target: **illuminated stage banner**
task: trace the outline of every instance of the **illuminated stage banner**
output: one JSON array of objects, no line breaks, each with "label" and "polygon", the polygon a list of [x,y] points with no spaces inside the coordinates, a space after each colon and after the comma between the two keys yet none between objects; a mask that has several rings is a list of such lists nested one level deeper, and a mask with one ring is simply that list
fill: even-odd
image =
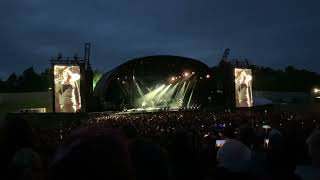
[{"label": "illuminated stage banner", "polygon": [[236,107],[252,107],[253,105],[252,85],[252,74],[251,69],[245,69],[235,68],[234,75],[235,73],[235,95]]},{"label": "illuminated stage banner", "polygon": [[80,83],[80,68],[79,66],[69,65],[54,65],[54,88],[55,92],[54,96],[55,106],[55,112],[75,112],[81,109],[81,104]]}]

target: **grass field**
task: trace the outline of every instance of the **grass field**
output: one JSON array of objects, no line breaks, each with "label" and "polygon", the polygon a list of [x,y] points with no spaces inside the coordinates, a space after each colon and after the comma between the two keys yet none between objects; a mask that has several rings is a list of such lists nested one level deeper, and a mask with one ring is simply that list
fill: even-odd
[{"label": "grass field", "polygon": [[2,122],[7,112],[12,112],[17,111],[21,109],[38,108],[46,108],[48,112],[51,112],[52,108],[52,102],[51,93],[49,92],[33,92],[29,93],[0,93],[0,122]]}]

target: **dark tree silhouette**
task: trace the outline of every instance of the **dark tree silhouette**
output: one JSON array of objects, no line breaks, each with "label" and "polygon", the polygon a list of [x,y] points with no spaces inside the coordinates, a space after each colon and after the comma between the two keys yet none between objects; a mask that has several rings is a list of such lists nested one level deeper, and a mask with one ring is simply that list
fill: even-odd
[{"label": "dark tree silhouette", "polygon": [[3,92],[15,92],[16,88],[17,90],[18,82],[18,76],[14,73],[12,73],[4,83],[4,84],[3,88],[4,86]]},{"label": "dark tree silhouette", "polygon": [[[296,69],[295,67],[291,66],[286,67],[284,70],[274,69],[268,67],[264,67],[251,65],[250,68],[252,69],[253,77],[253,89],[257,91],[291,91],[308,92],[315,86],[320,86],[320,75],[316,73],[305,70]],[[52,76],[52,69],[48,68],[39,74],[34,71],[33,67],[27,68],[19,77],[16,73],[12,73],[7,80],[0,80],[0,92],[23,92],[44,91],[48,91],[49,87],[53,87]],[[218,88],[223,85],[223,81],[224,75],[222,70],[218,66],[212,67],[214,82]],[[102,74],[98,70],[94,70],[94,84],[100,79]]]},{"label": "dark tree silhouette", "polygon": [[308,92],[315,86],[320,85],[320,75],[316,73],[305,70],[301,70],[297,69],[292,66],[288,66],[283,70],[275,70],[268,67],[251,66],[253,73],[254,77],[253,82],[253,89],[261,91],[291,91]]},{"label": "dark tree silhouette", "polygon": [[22,78],[20,84],[21,91],[23,91],[23,90],[27,92],[36,91],[41,91],[41,79],[39,75],[34,71],[33,67],[31,67],[27,69],[23,72]]},{"label": "dark tree silhouette", "polygon": [[6,81],[0,81],[0,92],[29,92],[44,91],[48,90],[48,89],[50,85],[51,79],[49,74],[50,70],[46,70],[42,73],[40,75],[35,72],[33,68],[34,67],[30,67],[25,70],[22,74],[23,75],[17,76],[15,72],[11,74]]}]

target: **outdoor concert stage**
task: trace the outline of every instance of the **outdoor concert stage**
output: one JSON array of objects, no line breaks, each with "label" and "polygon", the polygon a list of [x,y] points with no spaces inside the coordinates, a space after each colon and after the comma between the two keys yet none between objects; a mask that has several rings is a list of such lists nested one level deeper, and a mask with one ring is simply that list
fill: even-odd
[{"label": "outdoor concert stage", "polygon": [[226,49],[218,67],[211,67],[198,60],[181,56],[163,55],[147,56],[130,60],[107,72],[93,85],[93,73],[90,62],[90,43],[85,43],[85,56],[82,58],[76,57],[73,59],[59,55],[51,60],[53,72],[53,79],[54,85],[52,89],[53,103],[53,112],[73,113],[78,112],[111,111],[147,111],[190,109],[210,108],[222,105],[229,108],[244,108],[253,106],[252,81],[253,76],[247,60],[244,63],[236,59],[236,63],[226,61],[230,49]]},{"label": "outdoor concert stage", "polygon": [[176,110],[182,108],[187,108],[192,109],[196,108],[212,106],[213,104],[212,100],[215,92],[215,84],[212,77],[211,69],[205,64],[197,60],[176,56],[148,56],[131,60],[104,74],[97,84],[94,91],[94,96],[99,98],[100,105],[102,105],[104,110],[148,111],[161,110],[167,109]]}]

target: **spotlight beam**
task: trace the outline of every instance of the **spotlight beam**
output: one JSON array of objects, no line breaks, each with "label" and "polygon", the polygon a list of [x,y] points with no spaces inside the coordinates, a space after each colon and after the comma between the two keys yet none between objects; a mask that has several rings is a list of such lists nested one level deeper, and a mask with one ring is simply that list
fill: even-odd
[{"label": "spotlight beam", "polygon": [[190,93],[189,99],[187,105],[188,109],[190,107],[190,103],[192,98],[195,87],[195,86],[197,82],[197,80],[195,80],[195,82],[193,86],[191,94]]},{"label": "spotlight beam", "polygon": [[142,98],[144,95],[144,94],[141,89],[138,83],[135,83],[139,93]]},{"label": "spotlight beam", "polygon": [[133,79],[134,83],[136,86],[141,97],[145,96],[144,95],[144,94],[136,80],[135,76],[133,76]]},{"label": "spotlight beam", "polygon": [[178,84],[179,85],[176,92],[175,91],[175,95],[173,99],[174,100],[177,98],[178,94],[179,93],[181,88],[182,88],[183,85],[180,85],[180,81]]},{"label": "spotlight beam", "polygon": [[149,98],[153,99],[165,86],[164,84],[162,85],[156,89],[152,91],[145,95],[145,98],[151,99]]},{"label": "spotlight beam", "polygon": [[186,81],[185,81],[180,89],[176,95],[176,96],[173,103],[172,102],[172,107],[181,107],[181,105],[183,101],[183,97],[186,85]]},{"label": "spotlight beam", "polygon": [[156,101],[159,101],[170,87],[172,84],[168,84],[170,85],[166,85],[168,86],[160,92],[154,99],[156,99]]},{"label": "spotlight beam", "polygon": [[167,100],[168,103],[167,106],[171,107],[172,103],[173,103],[172,99],[175,91],[176,91],[178,84],[176,84],[172,87],[170,87],[168,91],[166,91],[168,92],[164,94],[163,98]]},{"label": "spotlight beam", "polygon": [[183,95],[182,99],[184,99],[185,96],[189,87],[190,83],[190,81],[188,81],[188,83]]}]

